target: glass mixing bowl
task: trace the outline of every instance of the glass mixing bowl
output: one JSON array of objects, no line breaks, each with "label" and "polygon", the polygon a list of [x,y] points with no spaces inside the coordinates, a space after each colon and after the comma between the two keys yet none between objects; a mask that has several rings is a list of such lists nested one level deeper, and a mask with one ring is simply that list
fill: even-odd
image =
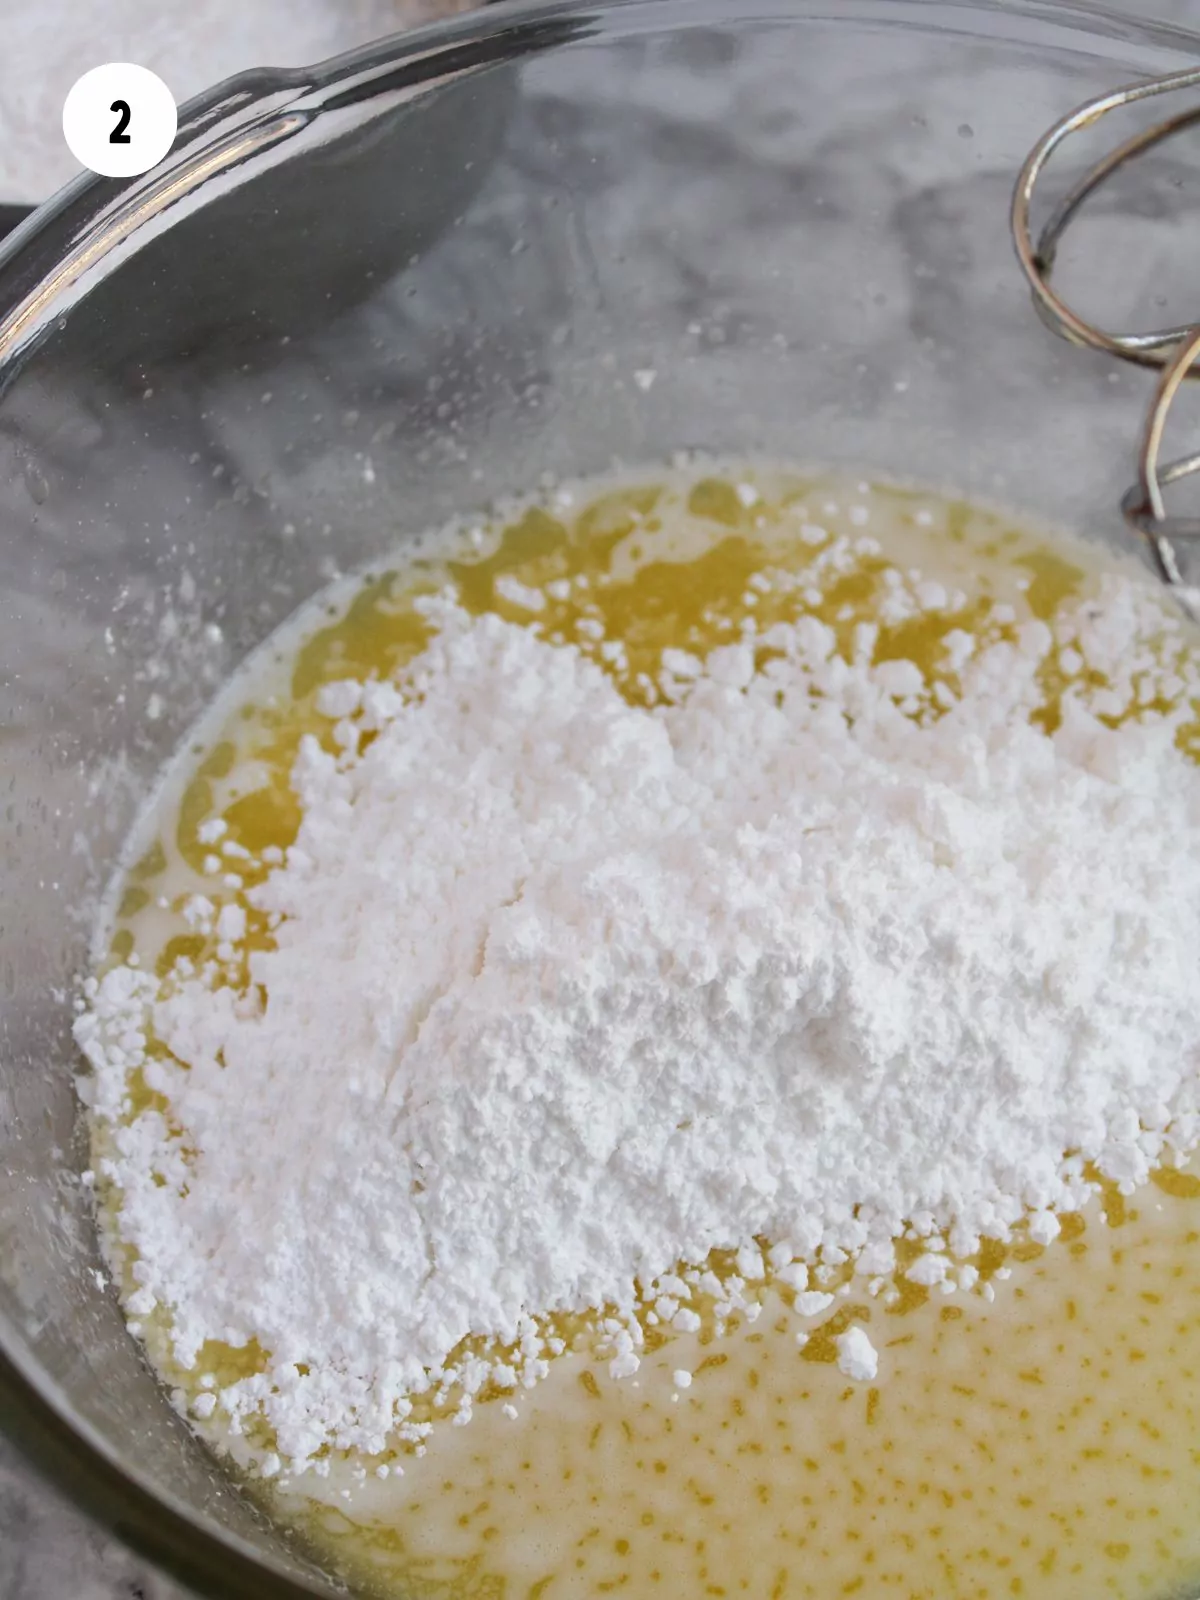
[{"label": "glass mixing bowl", "polygon": [[[1007,502],[1121,540],[1117,510],[1149,377],[1057,342],[1037,321],[1008,245],[1007,200],[1019,162],[1042,129],[1071,104],[1127,78],[1192,64],[1196,39],[1080,7],[899,0],[631,0],[631,4],[506,6],[386,42],[308,72],[244,75],[185,107],[174,155],[142,180],[80,180],[29,220],[0,258],[0,1414],[31,1454],[121,1536],[206,1594],[259,1599],[336,1590],[223,1475],[174,1413],[126,1330],[96,1253],[72,1089],[71,986],[86,964],[96,899],[147,786],[214,689],[244,655],[325,581],[433,522],[555,475],[702,447],[856,464]],[[1154,303],[1190,198],[1176,151],[1135,186],[1111,193],[1074,261],[1075,283],[1132,307]]]}]

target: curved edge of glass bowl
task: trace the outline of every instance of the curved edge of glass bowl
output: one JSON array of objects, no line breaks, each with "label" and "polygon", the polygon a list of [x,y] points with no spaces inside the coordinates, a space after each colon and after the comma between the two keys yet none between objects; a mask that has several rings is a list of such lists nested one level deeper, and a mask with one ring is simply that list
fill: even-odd
[{"label": "curved edge of glass bowl", "polygon": [[272,1600],[320,1600],[331,1592],[285,1573],[265,1554],[254,1551],[231,1532],[202,1525],[166,1497],[148,1488],[108,1455],[98,1438],[40,1391],[38,1386],[0,1347],[0,1417],[5,1435],[55,1492],[67,1498],[93,1522],[203,1600],[264,1600],[266,1579]]},{"label": "curved edge of glass bowl", "polygon": [[[382,39],[309,68],[254,70],[231,77],[184,104],[174,145],[166,160],[139,178],[118,181],[83,173],[40,207],[0,245],[0,396],[36,346],[94,285],[151,235],[188,209],[260,170],[263,161],[325,115],[422,82],[461,74],[607,30],[611,18],[626,32],[654,31],[678,23],[692,27],[729,17],[719,0],[507,0],[497,8],[485,0],[483,8]],[[1196,48],[1197,34],[1170,24],[1122,16],[1085,0],[845,0],[831,13],[826,0],[768,0],[745,7],[739,19],[747,23],[773,18],[900,26],[919,23],[953,32],[979,32],[978,20],[1007,14],[1011,22],[1044,31],[1047,42],[1072,36],[1175,53]]]},{"label": "curved edge of glass bowl", "polygon": [[119,181],[84,172],[26,218],[0,245],[0,396],[38,346],[92,289],[153,236],[285,156],[310,128],[317,142],[325,136],[324,119],[353,118],[358,109],[399,91],[412,91],[570,41],[590,31],[591,0],[570,0],[559,6],[535,3],[472,13],[391,36],[306,69],[256,69],[231,77],[183,105],[175,141],[166,159],[140,177]]}]

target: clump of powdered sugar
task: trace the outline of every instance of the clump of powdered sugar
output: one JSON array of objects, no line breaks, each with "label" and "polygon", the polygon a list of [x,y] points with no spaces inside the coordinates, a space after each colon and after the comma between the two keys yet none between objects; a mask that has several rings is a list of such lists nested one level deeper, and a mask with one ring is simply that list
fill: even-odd
[{"label": "clump of powdered sugar", "polygon": [[[873,663],[869,640],[849,656],[811,615],[694,658],[676,652],[667,700],[650,710],[629,705],[596,661],[492,615],[471,619],[448,598],[428,603],[433,639],[398,684],[344,685],[324,691],[336,754],[307,739],[293,775],[304,818],[295,843],[248,900],[273,928],[274,947],[245,956],[246,982],[230,982],[246,922],[226,917],[217,960],[162,981],[127,965],[92,983],[76,1033],[93,1069],[84,1092],[109,1141],[101,1174],[120,1188],[119,1237],[136,1252],[131,1313],[166,1309],[175,1359],[192,1368],[210,1339],[267,1351],[266,1370],[219,1391],[232,1426],[264,1419],[284,1460],[301,1467],[326,1445],[380,1451],[417,1392],[505,1387],[537,1375],[550,1353],[534,1318],[603,1307],[615,1374],[638,1369],[639,1305],[653,1322],[694,1330],[693,1288],[747,1307],[742,1291],[771,1272],[794,1291],[799,1316],[824,1312],[835,1266],[852,1258],[876,1291],[906,1228],[965,1258],[1031,1215],[1039,1239],[1088,1196],[1087,1164],[1129,1189],[1196,1138],[1200,1050],[1200,773],[1175,742],[1194,710],[1196,683],[1151,646],[1165,619],[1136,585],[1114,578],[1053,630],[1029,621],[986,643],[949,636],[953,689],[906,662]],[[1032,722],[1050,665],[1066,681],[1053,734]],[[838,1345],[844,1372],[873,1377],[876,1355],[860,1329]],[[135,1068],[172,1108],[129,1114],[128,1076]],[[447,1371],[448,1357],[472,1334],[521,1356],[472,1357]],[[732,1290],[701,1269],[714,1247],[738,1251]],[[953,1288],[937,1251],[908,1268],[913,1281]]]}]

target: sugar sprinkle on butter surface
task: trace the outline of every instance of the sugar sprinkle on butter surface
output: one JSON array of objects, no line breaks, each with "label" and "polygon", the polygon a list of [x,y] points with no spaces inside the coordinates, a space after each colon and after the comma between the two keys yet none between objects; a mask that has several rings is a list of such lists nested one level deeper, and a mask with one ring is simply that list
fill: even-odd
[{"label": "sugar sprinkle on butter surface", "polygon": [[[872,1280],[892,1274],[905,1232],[963,1259],[1021,1223],[1048,1236],[1102,1175],[1131,1190],[1160,1158],[1195,1143],[1200,869],[1197,770],[1176,745],[1194,715],[1195,671],[1160,643],[1172,625],[1146,587],[1115,575],[1051,626],[993,606],[986,628],[950,630],[939,670],[874,657],[878,631],[862,624],[848,640],[811,615],[665,659],[648,704],[632,704],[603,666],[604,629],[578,646],[538,636],[528,585],[496,585],[527,621],[468,615],[450,594],[423,602],[430,640],[394,683],[338,681],[320,691],[331,737],[304,744],[293,779],[302,817],[296,841],[245,898],[272,938],[245,950],[246,925],[211,904],[215,956],[164,978],[124,961],[92,985],[76,1031],[94,1069],[84,1090],[110,1141],[99,1172],[121,1192],[117,1229],[134,1256],[125,1305],[134,1318],[168,1312],[173,1359],[194,1372],[210,1341],[266,1354],[218,1394],[230,1428],[270,1432],[259,1465],[318,1466],[328,1446],[379,1452],[418,1394],[456,1387],[465,1419],[474,1393],[535,1380],[554,1354],[537,1317],[603,1307],[614,1377],[638,1372],[646,1316],[684,1336],[701,1325],[678,1266],[734,1250],[737,1270],[703,1291],[753,1315],[757,1279],[792,1274],[799,1315],[822,1315],[843,1263]],[[899,620],[955,604],[939,584],[897,576],[889,603]],[[876,1353],[861,1328],[840,1336],[842,1370],[866,1382]],[[869,553],[803,522],[836,577]],[[906,1265],[913,1283],[956,1281],[935,1248]],[[470,1336],[505,1347],[447,1363]],[[131,1073],[157,1098],[129,1116]],[[1037,725],[1053,677],[1056,726]],[[786,580],[764,570],[757,595]]]}]

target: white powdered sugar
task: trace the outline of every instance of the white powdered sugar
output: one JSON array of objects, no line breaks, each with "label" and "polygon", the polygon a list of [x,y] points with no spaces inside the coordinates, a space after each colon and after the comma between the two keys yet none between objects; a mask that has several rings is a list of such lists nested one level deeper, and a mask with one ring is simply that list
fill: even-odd
[{"label": "white powdered sugar", "polygon": [[835,1339],[838,1367],[842,1374],[857,1382],[872,1381],[878,1374],[878,1357],[877,1352],[865,1330],[855,1323]]},{"label": "white powdered sugar", "polygon": [[[976,648],[958,638],[955,690],[934,689],[911,663],[848,661],[812,617],[700,659],[679,655],[667,704],[633,707],[595,661],[519,626],[431,601],[435,636],[400,682],[325,690],[337,754],[308,739],[293,777],[304,818],[295,843],[248,900],[271,919],[276,947],[248,954],[249,984],[230,985],[219,963],[163,981],[125,965],[92,984],[76,1031],[93,1069],[85,1090],[94,1116],[112,1126],[102,1174],[120,1187],[119,1236],[134,1250],[135,1314],[166,1308],[176,1360],[193,1368],[207,1340],[262,1346],[266,1370],[219,1391],[230,1419],[265,1418],[282,1459],[301,1466],[326,1444],[378,1451],[414,1393],[453,1378],[466,1394],[523,1380],[502,1355],[446,1361],[469,1334],[522,1347],[527,1378],[549,1352],[531,1317],[607,1307],[615,1372],[638,1369],[636,1304],[681,1331],[700,1325],[677,1267],[729,1248],[747,1285],[770,1273],[796,1290],[801,1315],[825,1309],[828,1263],[886,1275],[905,1229],[964,1258],[1032,1213],[1039,1240],[1088,1195],[1087,1163],[1128,1190],[1165,1154],[1194,1144],[1200,1052],[1200,773],[1174,741],[1194,709],[1195,683],[1157,683],[1145,640],[1163,621],[1136,586],[1115,578],[1070,624],[1079,667],[1052,735],[1029,721],[1056,639],[1038,622]],[[855,1325],[837,1343],[843,1372],[874,1378],[876,1351]],[[172,1108],[127,1115],[127,1074],[136,1066]],[[936,1252],[907,1268],[912,1281],[940,1286],[949,1268]],[[221,916],[222,962],[238,956],[246,922]],[[1108,726],[1133,701],[1141,718]]]}]

